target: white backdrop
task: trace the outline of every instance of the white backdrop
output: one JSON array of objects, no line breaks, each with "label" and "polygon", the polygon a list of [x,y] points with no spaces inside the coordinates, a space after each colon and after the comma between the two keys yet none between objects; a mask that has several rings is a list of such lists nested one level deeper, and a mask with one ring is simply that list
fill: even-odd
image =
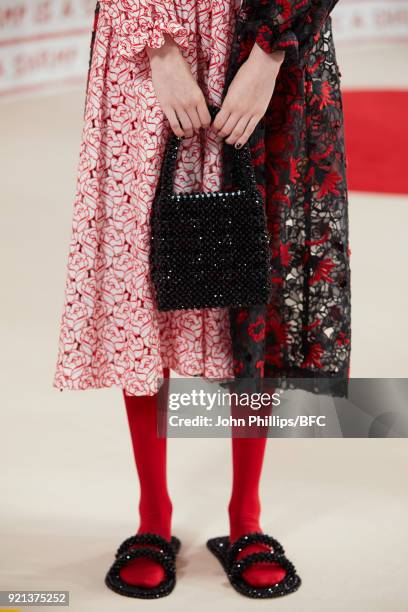
[{"label": "white backdrop", "polygon": [[[83,82],[88,68],[90,36],[96,0],[0,0],[0,98],[26,94],[77,82]],[[340,0],[333,13],[335,43],[359,44],[385,40],[408,40],[408,0]]]},{"label": "white backdrop", "polygon": [[52,84],[72,82],[83,79],[87,69],[90,39],[90,32],[92,28],[95,0],[0,0],[0,93],[2,97],[18,92],[27,93],[46,87]]}]

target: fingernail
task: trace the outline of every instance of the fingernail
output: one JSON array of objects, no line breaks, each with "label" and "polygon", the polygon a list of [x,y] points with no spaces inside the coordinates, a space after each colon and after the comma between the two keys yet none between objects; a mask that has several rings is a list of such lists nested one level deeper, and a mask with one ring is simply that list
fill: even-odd
[{"label": "fingernail", "polygon": [[240,143],[236,143],[235,146],[236,149],[238,149],[242,148],[242,144]]}]

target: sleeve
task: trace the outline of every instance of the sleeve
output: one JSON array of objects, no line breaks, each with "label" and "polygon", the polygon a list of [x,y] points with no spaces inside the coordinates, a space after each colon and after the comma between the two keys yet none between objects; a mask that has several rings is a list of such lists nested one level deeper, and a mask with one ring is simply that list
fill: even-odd
[{"label": "sleeve", "polygon": [[308,51],[312,46],[328,16],[339,0],[248,0],[244,34],[259,45],[263,50],[269,53],[280,50],[285,52],[285,64],[293,64],[302,63]]},{"label": "sleeve", "polygon": [[118,52],[127,59],[132,60],[147,47],[159,49],[165,41],[164,34],[170,35],[178,45],[187,49],[189,33],[186,26],[178,19],[173,0],[101,0],[101,8],[105,11],[114,32],[118,39]]}]

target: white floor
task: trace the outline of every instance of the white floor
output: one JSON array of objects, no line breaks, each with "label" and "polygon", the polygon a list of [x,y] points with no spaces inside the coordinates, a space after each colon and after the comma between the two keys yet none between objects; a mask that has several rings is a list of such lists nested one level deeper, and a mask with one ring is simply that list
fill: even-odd
[{"label": "white floor", "polygon": [[[227,517],[225,509],[230,488],[230,452],[228,440],[169,440],[169,476],[174,505],[174,532],[183,540],[177,588],[171,596],[154,603],[123,599],[106,589],[102,580],[118,543],[136,529],[137,487],[120,389],[59,393],[51,387],[57,344],[83,106],[82,90],[5,104],[1,108],[2,149],[0,155],[3,228],[1,244],[2,315],[1,320],[2,354],[1,473],[0,589],[70,589],[73,612],[103,612],[152,606],[167,610],[246,609],[251,603],[231,590],[215,559],[205,550],[205,538],[226,533]],[[305,581],[298,593],[278,601],[258,602],[253,606],[298,612],[405,612],[408,608],[406,561],[408,550],[406,522],[407,502],[406,469],[408,450],[405,440],[339,440],[270,440],[262,483],[263,527],[282,541]],[[407,289],[403,274],[408,262],[405,245],[408,210],[408,197],[350,193],[350,218],[352,262],[353,332],[352,376],[358,377],[406,377],[408,373]],[[358,51],[358,62],[349,50],[339,50],[344,86],[397,86],[403,70],[401,48]]]}]

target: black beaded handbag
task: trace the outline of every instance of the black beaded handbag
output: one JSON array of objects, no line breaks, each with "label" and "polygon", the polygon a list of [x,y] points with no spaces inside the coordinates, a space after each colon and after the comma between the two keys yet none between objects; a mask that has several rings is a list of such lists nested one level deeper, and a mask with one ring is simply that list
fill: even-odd
[{"label": "black beaded handbag", "polygon": [[[172,134],[166,145],[158,188],[152,207],[151,220],[150,271],[156,295],[157,309],[161,311],[223,307],[237,307],[268,303],[271,291],[271,259],[266,219],[262,198],[257,188],[248,144],[239,150],[228,144],[232,158],[232,179],[236,190],[232,191],[174,193],[174,176],[181,139]],[[210,108],[213,118],[218,109]]]}]

